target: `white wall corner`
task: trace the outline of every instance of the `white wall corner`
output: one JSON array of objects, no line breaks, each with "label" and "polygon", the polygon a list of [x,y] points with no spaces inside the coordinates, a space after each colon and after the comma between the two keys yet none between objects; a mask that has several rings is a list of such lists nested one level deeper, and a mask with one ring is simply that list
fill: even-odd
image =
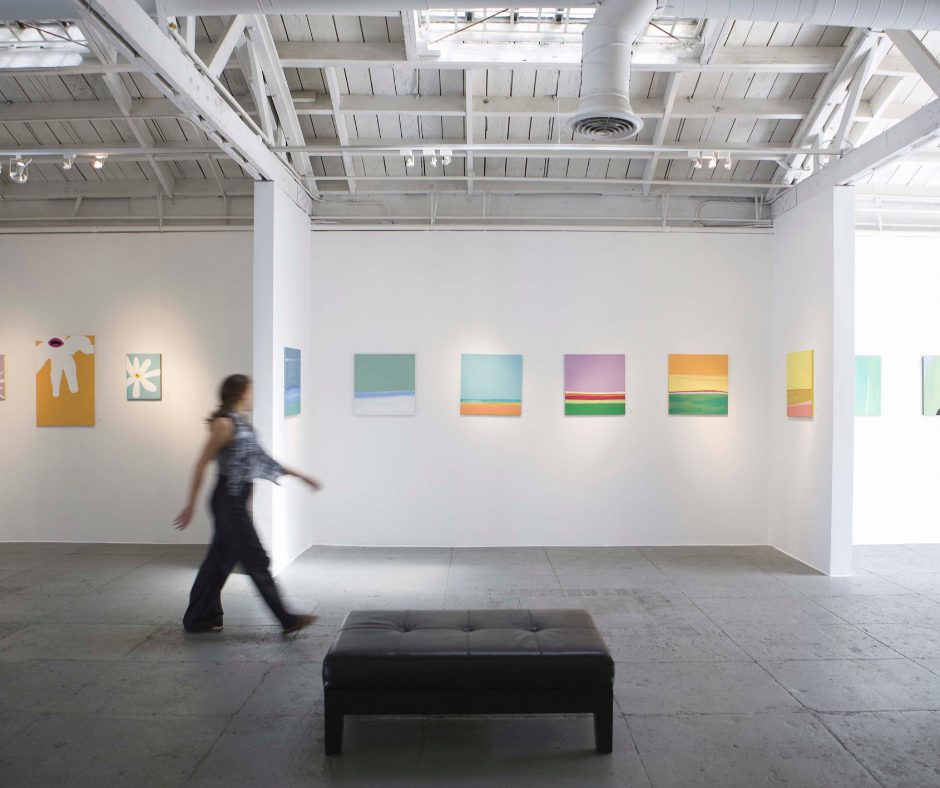
[{"label": "white wall corner", "polygon": [[855,319],[855,186],[840,186],[833,189],[833,355],[832,423],[833,437],[832,482],[832,517],[829,574],[835,576],[848,576],[852,574],[852,552],[854,453]]},{"label": "white wall corner", "polygon": [[[302,386],[301,414],[286,419],[284,413],[284,349],[288,347],[300,349],[302,375],[310,362],[310,343],[311,234],[308,215],[282,190],[272,182],[255,182],[254,250],[254,336],[255,424],[260,439],[274,457],[290,468],[309,470],[311,409],[308,395],[309,387]],[[272,558],[272,571],[276,574],[312,543],[309,490],[295,479],[287,478],[276,487],[266,482],[255,484],[254,515],[259,532]]]},{"label": "white wall corner", "polygon": [[[771,477],[771,544],[829,575],[851,575],[854,394],[854,187],[834,187],[774,219],[773,323],[770,428]],[[814,350],[814,416],[811,420],[786,417],[786,353]]]}]

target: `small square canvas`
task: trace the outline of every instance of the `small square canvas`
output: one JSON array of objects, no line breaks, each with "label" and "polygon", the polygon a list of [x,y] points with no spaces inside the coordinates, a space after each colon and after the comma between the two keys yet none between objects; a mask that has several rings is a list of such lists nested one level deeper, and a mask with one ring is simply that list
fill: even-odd
[{"label": "small square canvas", "polygon": [[95,426],[95,335],[60,335],[36,340],[36,404],[37,426]]},{"label": "small square canvas", "polygon": [[285,360],[284,385],[285,396],[284,407],[284,417],[298,416],[301,411],[301,350],[285,347],[284,356]]},{"label": "small square canvas", "polygon": [[625,415],[625,354],[566,354],[564,358],[565,380],[565,415]]},{"label": "small square canvas", "polygon": [[881,356],[855,356],[855,416],[881,416]]},{"label": "small square canvas", "polygon": [[940,356],[923,356],[923,414],[929,416],[940,415]]},{"label": "small square canvas", "polygon": [[668,392],[669,400],[668,411],[670,415],[728,415],[728,354],[670,354],[668,358]]},{"label": "small square canvas", "polygon": [[461,354],[461,390],[460,415],[469,415],[521,416],[522,380],[522,355],[474,354]]},{"label": "small square canvas", "polygon": [[128,400],[162,400],[162,354],[126,354],[126,371],[127,375],[126,388]]},{"label": "small square canvas", "polygon": [[787,380],[787,417],[810,418],[814,417],[814,351],[810,350],[787,354],[786,376]]},{"label": "small square canvas", "polygon": [[354,354],[354,416],[414,416],[416,412],[415,377],[415,354]]},{"label": "small square canvas", "polygon": [[0,401],[5,400],[6,396],[5,360],[5,355],[0,354]]}]

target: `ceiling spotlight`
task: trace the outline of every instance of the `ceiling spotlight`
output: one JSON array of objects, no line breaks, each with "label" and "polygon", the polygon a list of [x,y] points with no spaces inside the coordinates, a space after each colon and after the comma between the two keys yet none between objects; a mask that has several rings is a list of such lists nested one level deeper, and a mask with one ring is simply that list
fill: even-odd
[{"label": "ceiling spotlight", "polygon": [[717,159],[713,156],[712,155],[709,159],[708,165],[709,169],[713,169],[716,167],[717,163]]},{"label": "ceiling spotlight", "polygon": [[405,158],[405,162],[407,167],[413,167],[415,164],[415,160],[414,151],[407,149],[401,149],[400,154]]},{"label": "ceiling spotlight", "polygon": [[732,164],[730,156],[724,159],[724,169],[729,170],[731,169]]},{"label": "ceiling spotlight", "polygon": [[18,183],[25,183],[28,179],[28,166],[31,162],[31,159],[24,161],[20,158],[10,159],[10,168],[9,177],[14,181]]},{"label": "ceiling spotlight", "polygon": [[74,155],[70,156],[65,156],[62,166],[63,170],[71,170],[72,168],[75,157]]},{"label": "ceiling spotlight", "polygon": [[694,169],[701,169],[703,165],[702,166],[702,161],[700,157],[696,157],[694,160],[693,165]]},{"label": "ceiling spotlight", "polygon": [[436,168],[438,163],[438,160],[436,155],[432,155],[430,159],[430,162],[431,166]]},{"label": "ceiling spotlight", "polygon": [[441,152],[442,160],[443,165],[449,165],[452,160],[452,150],[442,150]]},{"label": "ceiling spotlight", "polygon": [[98,169],[98,170],[102,169],[104,165],[104,161],[107,157],[107,154],[102,154],[104,155],[96,156],[92,164],[93,168]]}]

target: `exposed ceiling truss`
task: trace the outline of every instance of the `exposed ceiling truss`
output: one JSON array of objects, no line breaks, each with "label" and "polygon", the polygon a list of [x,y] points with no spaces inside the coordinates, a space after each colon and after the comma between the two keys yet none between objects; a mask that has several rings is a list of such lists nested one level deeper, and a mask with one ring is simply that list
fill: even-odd
[{"label": "exposed ceiling truss", "polygon": [[[636,45],[630,101],[646,125],[638,139],[607,146],[573,139],[566,122],[579,103],[581,32],[593,13],[591,8],[520,8],[498,13],[448,8],[393,17],[249,15],[150,20],[133,0],[74,0],[74,20],[28,20],[0,25],[0,230],[55,225],[109,227],[242,227],[250,220],[253,179],[275,179],[323,226],[621,226],[765,228],[776,211],[823,183],[854,183],[859,187],[861,224],[920,227],[940,212],[914,209],[940,197],[940,152],[932,129],[940,120],[927,106],[940,88],[940,35],[717,20],[656,20]],[[26,184],[8,178],[17,158],[31,161]]]}]

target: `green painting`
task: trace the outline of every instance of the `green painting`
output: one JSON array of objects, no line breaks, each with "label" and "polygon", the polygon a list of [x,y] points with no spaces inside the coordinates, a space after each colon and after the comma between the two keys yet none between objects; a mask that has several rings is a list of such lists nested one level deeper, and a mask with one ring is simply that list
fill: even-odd
[{"label": "green painting", "polygon": [[881,416],[881,356],[855,356],[855,416]]},{"label": "green painting", "polygon": [[923,414],[929,416],[940,415],[940,356],[923,356]]}]

